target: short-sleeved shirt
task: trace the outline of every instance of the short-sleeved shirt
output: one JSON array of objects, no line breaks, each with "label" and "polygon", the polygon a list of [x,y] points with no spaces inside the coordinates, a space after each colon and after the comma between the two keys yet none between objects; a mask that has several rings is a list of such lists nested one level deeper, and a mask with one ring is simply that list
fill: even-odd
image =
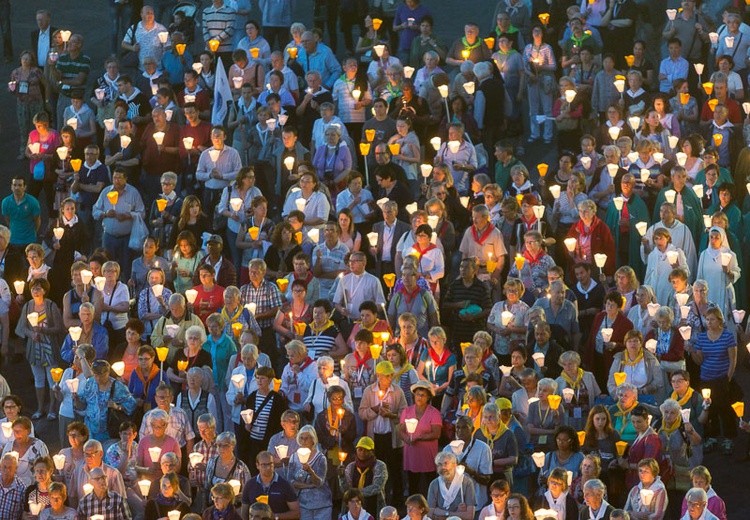
[{"label": "short-sleeved shirt", "polygon": [[[434,461],[436,455],[438,451],[438,439],[430,441],[417,441],[410,445],[405,445],[403,449],[403,466],[404,470],[416,473],[434,473],[436,469]],[[435,425],[442,427],[442,419],[439,411],[429,404],[418,423],[414,435],[416,436],[428,434]],[[416,418],[416,410],[414,404],[404,409],[400,417],[400,423],[404,423],[406,419],[412,418]]]},{"label": "short-sleeved shirt", "polygon": [[36,231],[35,218],[40,215],[40,205],[37,199],[31,195],[25,194],[21,201],[17,202],[12,194],[3,199],[2,204],[2,215],[9,219],[9,226],[11,233],[10,244],[15,245],[24,245],[36,242]]},{"label": "short-sleeved shirt", "polygon": [[695,343],[695,349],[703,353],[703,361],[701,365],[701,381],[710,381],[726,377],[729,367],[729,362],[728,349],[737,346],[734,334],[725,329],[716,341],[711,341],[706,332],[702,332],[697,335]]},{"label": "short-sleeved shirt", "polygon": [[[56,64],[56,68],[62,79],[71,79],[76,77],[81,73],[89,74],[91,67],[91,59],[87,56],[81,54],[75,59],[70,56],[71,55],[67,53],[60,56]],[[71,88],[65,84],[62,88],[62,93],[69,96]]]},{"label": "short-sleeved shirt", "polygon": [[259,496],[266,495],[268,498],[268,504],[275,515],[288,512],[289,508],[288,503],[297,501],[296,493],[288,481],[274,473],[274,479],[267,488],[262,483],[259,475],[246,481],[244,487],[242,494],[242,503],[248,505],[254,504]]}]

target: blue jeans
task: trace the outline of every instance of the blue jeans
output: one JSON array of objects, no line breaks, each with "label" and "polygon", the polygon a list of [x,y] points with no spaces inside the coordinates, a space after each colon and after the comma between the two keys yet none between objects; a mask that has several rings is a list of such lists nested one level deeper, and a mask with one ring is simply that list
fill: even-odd
[{"label": "blue jeans", "polygon": [[120,280],[126,282],[129,280],[131,271],[131,253],[128,245],[129,239],[129,235],[121,236],[117,236],[111,235],[105,232],[103,238],[103,244],[110,257],[119,263],[121,270]]}]

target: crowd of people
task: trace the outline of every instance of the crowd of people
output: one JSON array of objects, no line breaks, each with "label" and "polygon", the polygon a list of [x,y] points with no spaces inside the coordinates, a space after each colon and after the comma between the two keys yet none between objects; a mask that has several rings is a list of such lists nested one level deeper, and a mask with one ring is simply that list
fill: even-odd
[{"label": "crowd of people", "polygon": [[[87,55],[82,34],[54,27],[50,10],[36,12],[37,29],[7,85],[16,102],[24,171],[15,173],[0,207],[0,345],[5,358],[20,344],[33,377],[35,404],[23,402],[1,379],[0,517],[10,519],[328,520],[643,519],[726,520],[726,505],[713,488],[703,453],[733,456],[738,430],[750,431],[736,374],[748,302],[744,259],[750,251],[750,206],[748,170],[750,29],[743,10],[687,0],[661,14],[628,0],[500,1],[488,28],[471,21],[449,46],[434,34],[435,17],[419,0],[313,1],[313,28],[293,20],[292,0],[260,1],[257,21],[247,0],[216,0],[192,10],[163,1],[113,3],[112,56],[95,65]],[[33,429],[43,421],[56,426],[61,451],[54,456]],[[532,149],[555,157],[552,165],[534,159]]]}]

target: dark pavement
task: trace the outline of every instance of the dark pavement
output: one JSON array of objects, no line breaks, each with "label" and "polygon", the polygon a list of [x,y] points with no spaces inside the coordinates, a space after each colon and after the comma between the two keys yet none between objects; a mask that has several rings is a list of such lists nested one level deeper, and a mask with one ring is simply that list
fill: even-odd
[{"label": "dark pavement", "polygon": [[[56,2],[12,2],[12,27],[15,56],[30,45],[30,33],[35,27],[34,12],[42,6],[53,10],[53,26],[70,29],[84,36],[84,52],[91,57],[94,67],[89,81],[101,75],[103,59],[109,54],[110,38],[109,7],[104,0],[82,1],[60,0]],[[750,494],[746,493],[746,483],[750,474],[748,463],[740,460],[748,449],[748,435],[741,433],[732,456],[709,454],[704,462],[713,474],[715,491],[726,501],[730,519],[750,519]],[[475,0],[468,2],[453,0],[422,0],[434,15],[436,33],[447,45],[462,33],[464,22],[475,21],[480,24],[482,35],[488,30],[496,2],[486,0]],[[4,158],[0,172],[0,196],[5,197],[10,191],[10,179],[14,175],[28,170],[25,162],[15,160],[20,145],[15,113],[15,101],[5,90],[0,96],[0,157]],[[14,392],[20,395],[27,404],[25,411],[29,416],[35,409],[33,381],[29,368],[24,359],[2,365],[0,369]],[[546,146],[536,145],[526,149],[525,159],[532,165],[541,162],[556,165],[554,145]],[[57,438],[57,424],[42,420],[35,423],[37,434],[48,444],[53,455],[59,449]],[[295,18],[310,27],[312,18],[310,10],[311,0],[296,1],[297,11]],[[738,370],[738,378],[746,393],[750,396],[750,376],[744,362]],[[7,78],[17,64],[0,64],[0,76]],[[16,339],[12,344],[19,355],[24,352],[23,346]],[[743,360],[748,356],[743,344],[740,355]],[[339,36],[339,46],[343,45],[343,38]],[[260,18],[256,11],[254,18]]]}]

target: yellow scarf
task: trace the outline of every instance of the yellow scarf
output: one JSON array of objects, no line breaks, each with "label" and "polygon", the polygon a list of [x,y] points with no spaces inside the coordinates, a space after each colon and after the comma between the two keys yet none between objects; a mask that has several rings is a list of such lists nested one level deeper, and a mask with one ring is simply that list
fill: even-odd
[{"label": "yellow scarf", "polygon": [[395,380],[399,380],[402,375],[406,372],[414,368],[413,365],[408,362],[405,362],[403,366],[400,369],[400,370],[395,373],[393,379]]},{"label": "yellow scarf", "polygon": [[230,317],[227,312],[225,306],[221,311],[221,315],[225,324],[231,324],[237,322],[242,313],[244,307],[238,306],[237,310],[234,315]]},{"label": "yellow scarf", "polygon": [[633,406],[626,410],[624,410],[619,402],[616,404],[618,411],[613,415],[618,416],[626,416],[630,414],[635,407],[639,404],[637,400],[633,405]]},{"label": "yellow scarf", "polygon": [[675,431],[679,428],[682,423],[681,416],[678,416],[676,420],[672,425],[668,426],[663,422],[662,428],[658,431],[661,433],[662,432],[668,437]]},{"label": "yellow scarf", "polygon": [[507,425],[499,419],[499,426],[497,431],[494,436],[490,434],[486,426],[482,425],[480,429],[485,438],[487,443],[492,451],[494,446],[494,442],[498,440],[508,429]]},{"label": "yellow scarf", "polygon": [[571,389],[576,390],[582,381],[583,376],[584,372],[582,368],[578,368],[576,377],[575,381],[569,378],[569,377],[564,370],[561,374],[564,380],[568,385]]},{"label": "yellow scarf", "polygon": [[334,326],[334,322],[332,320],[328,319],[318,330],[314,321],[309,324],[310,329],[311,329],[314,334],[319,334],[326,330],[328,328],[332,326]]},{"label": "yellow scarf", "polygon": [[685,407],[686,404],[690,401],[693,394],[693,388],[689,387],[683,398],[679,400],[677,393],[673,391],[670,398],[678,402],[681,407]]},{"label": "yellow scarf", "polygon": [[623,358],[622,362],[623,366],[630,366],[634,367],[644,359],[644,353],[643,348],[641,348],[635,360],[629,361],[627,350],[623,351]]},{"label": "yellow scarf", "polygon": [[464,373],[464,378],[462,382],[463,383],[465,382],[467,377],[471,374],[474,373],[480,375],[480,377],[483,372],[483,367],[480,363],[480,365],[476,372],[470,372],[467,366],[465,364],[462,368],[462,369]]},{"label": "yellow scarf", "polygon": [[359,474],[358,488],[361,489],[365,488],[366,482],[366,474],[370,471],[370,467],[369,466],[364,469],[364,471],[357,466],[355,466]]}]

